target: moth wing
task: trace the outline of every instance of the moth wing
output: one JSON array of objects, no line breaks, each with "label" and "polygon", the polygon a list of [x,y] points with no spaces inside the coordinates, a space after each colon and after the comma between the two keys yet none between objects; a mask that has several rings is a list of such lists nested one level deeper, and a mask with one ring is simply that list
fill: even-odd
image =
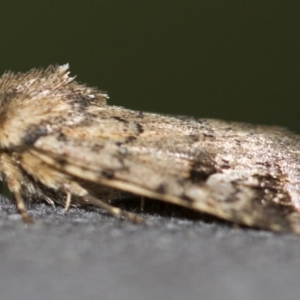
[{"label": "moth wing", "polygon": [[[216,216],[235,223],[278,231],[292,231],[300,233],[300,215],[289,203],[282,205],[273,201],[264,201],[261,188],[245,184],[242,179],[235,174],[217,172],[210,169],[210,155],[205,148],[197,150],[204,158],[195,172],[195,161],[190,159],[190,153],[179,153],[175,151],[166,151],[167,147],[160,147],[161,139],[150,137],[145,138],[139,137],[139,143],[122,136],[113,138],[105,137],[98,137],[94,140],[82,137],[78,138],[71,134],[62,138],[60,133],[41,137],[30,152],[48,165],[63,173],[73,176],[77,180],[82,180],[95,183],[139,195],[164,201]],[[181,143],[188,143],[188,137],[181,137]]]}]

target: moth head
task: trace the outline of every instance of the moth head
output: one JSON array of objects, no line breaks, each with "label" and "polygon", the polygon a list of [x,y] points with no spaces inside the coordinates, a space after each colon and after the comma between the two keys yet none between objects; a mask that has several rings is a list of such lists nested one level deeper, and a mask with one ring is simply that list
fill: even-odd
[{"label": "moth head", "polygon": [[69,64],[49,66],[47,69],[33,69],[25,73],[14,73],[10,71],[4,73],[0,80],[0,148],[7,148],[19,146],[23,144],[24,138],[28,131],[35,128],[40,132],[52,132],[59,129],[60,126],[65,126],[75,124],[82,121],[85,112],[88,107],[92,105],[102,106],[106,105],[107,94],[95,89],[76,82],[73,77],[69,77]]}]

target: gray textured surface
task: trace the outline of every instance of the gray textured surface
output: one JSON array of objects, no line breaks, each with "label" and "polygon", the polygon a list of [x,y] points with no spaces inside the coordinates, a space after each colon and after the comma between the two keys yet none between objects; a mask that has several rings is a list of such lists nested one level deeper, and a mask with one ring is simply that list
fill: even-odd
[{"label": "gray textured surface", "polygon": [[269,232],[242,228],[233,228],[228,224],[215,220],[209,221],[198,218],[186,218],[181,214],[171,217],[154,214],[146,214],[148,226],[144,227],[113,218],[99,210],[72,209],[65,216],[60,208],[54,208],[41,204],[30,207],[30,212],[34,215],[36,222],[32,225],[23,224],[8,200],[0,199],[0,299],[75,299],[150,299],[274,299],[299,299],[300,291],[300,237],[293,235],[280,235]]}]

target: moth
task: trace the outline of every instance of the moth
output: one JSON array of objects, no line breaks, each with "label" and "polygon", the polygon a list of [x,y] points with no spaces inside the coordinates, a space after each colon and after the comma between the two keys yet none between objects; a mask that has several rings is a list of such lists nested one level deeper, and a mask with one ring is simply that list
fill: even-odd
[{"label": "moth", "polygon": [[278,231],[300,233],[300,137],[281,128],[260,126],[209,119],[169,116],[130,110],[107,104],[108,94],[76,82],[69,74],[68,65],[49,67],[45,69],[33,69],[25,73],[6,72],[0,79],[0,170],[2,179],[14,195],[18,211],[28,223],[33,221],[26,210],[24,201],[44,201],[64,205],[66,210],[73,205],[96,205],[119,217],[124,217],[137,222],[144,221],[139,216],[111,205],[110,199],[127,195],[134,195],[155,199],[219,217],[237,224]]}]

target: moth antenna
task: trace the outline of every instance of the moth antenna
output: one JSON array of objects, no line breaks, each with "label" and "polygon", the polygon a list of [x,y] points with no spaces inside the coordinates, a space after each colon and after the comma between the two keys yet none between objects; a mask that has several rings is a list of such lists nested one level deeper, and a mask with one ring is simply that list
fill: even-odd
[{"label": "moth antenna", "polygon": [[133,213],[127,212],[119,208],[113,206],[95,197],[90,195],[83,196],[86,203],[91,204],[104,209],[113,215],[117,217],[123,217],[133,222],[140,224],[145,224],[145,222],[144,218],[142,218]]}]

